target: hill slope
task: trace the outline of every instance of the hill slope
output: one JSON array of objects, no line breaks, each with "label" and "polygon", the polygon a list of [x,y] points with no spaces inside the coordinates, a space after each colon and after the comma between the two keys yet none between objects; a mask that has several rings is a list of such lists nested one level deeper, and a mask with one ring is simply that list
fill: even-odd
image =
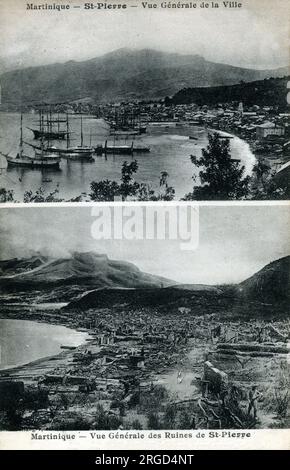
[{"label": "hill slope", "polygon": [[262,106],[278,106],[283,108],[287,108],[287,84],[290,79],[289,75],[282,78],[274,78],[255,81],[248,83],[241,83],[233,85],[204,88],[185,88],[181,90],[173,96],[171,102],[174,104],[186,104],[195,103],[199,105],[215,105],[219,103],[227,103],[235,101],[238,102],[242,101],[247,106],[257,105]]},{"label": "hill slope", "polygon": [[229,286],[181,285],[171,286],[160,288],[150,288],[145,291],[141,289],[127,289],[109,288],[94,290],[83,295],[69,303],[64,310],[87,310],[91,308],[98,308],[109,307],[113,305],[128,305],[134,307],[143,307],[150,306],[167,308],[168,309],[179,307],[188,307],[192,309],[205,312],[211,309],[218,310],[246,301],[245,304],[248,309],[248,300],[252,300],[259,303],[268,302],[279,305],[289,299],[290,295],[290,256],[270,263],[261,270],[248,279],[237,285]]},{"label": "hill slope", "polygon": [[69,303],[63,310],[87,310],[93,308],[107,308],[113,306],[127,305],[139,308],[151,306],[156,307],[176,306],[183,307],[191,306],[192,304],[203,303],[208,307],[211,303],[213,307],[217,307],[217,299],[222,296],[222,291],[213,286],[197,286],[193,289],[182,289],[173,287],[159,287],[143,289],[138,288],[134,289],[107,288],[96,290],[86,293],[79,298]]},{"label": "hill slope", "polygon": [[35,102],[64,102],[84,98],[88,98],[98,101],[110,101],[126,99],[161,98],[167,95],[171,95],[186,87],[202,87],[233,84],[243,80],[247,82],[273,76],[284,76],[288,72],[284,69],[259,71],[210,62],[197,55],[190,55],[170,54],[148,49],[140,50],[121,49],[106,55],[82,62],[69,61],[63,64],[55,64],[28,68],[7,72],[1,75],[2,103],[19,103],[22,99],[24,103]]},{"label": "hill slope", "polygon": [[130,288],[160,287],[164,285],[172,285],[174,282],[163,278],[145,273],[141,271],[133,264],[121,261],[110,260],[106,255],[94,253],[95,252],[82,253],[74,252],[70,258],[64,258],[58,259],[39,257],[34,257],[24,260],[20,260],[4,261],[0,262],[0,268],[2,268],[1,279],[1,284],[26,286],[32,289],[38,286],[80,284],[90,286],[97,288],[106,287],[125,287]]},{"label": "hill slope", "polygon": [[274,261],[268,264],[258,272],[240,284],[242,295],[248,298],[259,299],[257,300],[273,303],[287,301],[290,297],[290,256],[288,256]]}]

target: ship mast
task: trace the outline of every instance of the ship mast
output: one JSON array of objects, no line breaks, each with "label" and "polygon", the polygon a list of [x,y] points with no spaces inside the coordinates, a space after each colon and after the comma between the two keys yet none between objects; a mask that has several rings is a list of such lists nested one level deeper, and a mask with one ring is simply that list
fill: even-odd
[{"label": "ship mast", "polygon": [[81,147],[83,147],[83,127],[82,114],[81,116],[81,145],[80,143]]},{"label": "ship mast", "polygon": [[20,152],[19,152],[22,157],[23,149],[23,117],[22,112],[21,110],[20,123],[20,141],[19,145],[20,149],[19,147]]},{"label": "ship mast", "polygon": [[68,149],[70,144],[69,131],[69,124],[68,113],[66,113],[66,132],[67,130],[66,143],[67,149]]}]

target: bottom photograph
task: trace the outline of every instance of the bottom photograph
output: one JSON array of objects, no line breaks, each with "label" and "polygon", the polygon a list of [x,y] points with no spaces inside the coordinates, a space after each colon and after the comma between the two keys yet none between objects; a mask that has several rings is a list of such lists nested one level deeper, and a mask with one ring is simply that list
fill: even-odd
[{"label": "bottom photograph", "polygon": [[0,427],[1,431],[40,430],[140,430],[257,429],[289,428],[290,340],[289,306],[290,284],[289,230],[290,224],[289,206],[283,203],[266,205],[246,204],[195,206],[170,205],[166,206],[124,205],[73,206],[30,205],[0,208]]}]

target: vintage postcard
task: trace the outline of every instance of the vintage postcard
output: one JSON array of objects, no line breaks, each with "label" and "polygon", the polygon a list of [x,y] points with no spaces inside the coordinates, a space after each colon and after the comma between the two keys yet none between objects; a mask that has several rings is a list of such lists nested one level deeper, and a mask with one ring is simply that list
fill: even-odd
[{"label": "vintage postcard", "polygon": [[136,1],[90,3],[76,0],[47,3],[30,3],[23,0],[1,0],[0,71],[1,100],[0,111],[0,197],[2,202],[100,201],[129,200],[254,200],[289,199],[289,88],[289,0],[200,1],[164,1],[146,2]]},{"label": "vintage postcard", "polygon": [[[1,313],[0,326],[1,362],[0,366],[1,446],[5,448],[62,448],[123,449],[125,441],[127,448],[216,448],[289,448],[289,356],[289,276],[290,268],[289,245],[289,203],[274,203],[202,205],[167,203],[160,204],[126,203],[84,205],[11,205],[0,208],[1,226]],[[16,440],[14,434],[23,431]]]},{"label": "vintage postcard", "polygon": [[[95,465],[129,464],[119,460],[113,462],[103,450],[186,450],[185,460],[177,453],[175,464],[191,464],[192,449],[290,449],[290,331],[289,308],[290,280],[290,111],[289,0],[191,1],[131,0],[88,2],[75,0],[35,3],[19,0],[0,0],[0,450],[84,449],[97,451]],[[170,463],[165,461],[137,461],[141,464]]]}]

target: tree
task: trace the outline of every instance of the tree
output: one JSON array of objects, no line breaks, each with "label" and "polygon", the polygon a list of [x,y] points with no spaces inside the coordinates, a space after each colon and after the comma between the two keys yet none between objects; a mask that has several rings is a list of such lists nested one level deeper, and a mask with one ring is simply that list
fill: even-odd
[{"label": "tree", "polygon": [[135,196],[138,191],[139,185],[138,183],[134,181],[133,176],[137,171],[138,169],[138,162],[134,159],[131,163],[126,162],[125,160],[122,166],[121,175],[120,193],[123,201],[127,199],[127,198],[131,196],[131,197]]},{"label": "tree", "polygon": [[274,175],[269,165],[267,165],[264,161],[260,160],[253,166],[253,172],[251,188],[251,199],[258,200],[281,200],[289,198],[289,192],[286,187],[281,187],[273,178]]},{"label": "tree", "polygon": [[91,188],[90,198],[94,201],[100,201],[98,202],[107,201],[114,201],[115,198],[120,196],[120,190],[119,185],[116,181],[111,181],[107,179],[108,180],[104,180],[97,182],[92,182],[90,186]]},{"label": "tree", "polygon": [[184,200],[216,200],[245,199],[249,192],[249,185],[250,177],[245,175],[245,167],[240,165],[240,162],[231,159],[229,139],[221,139],[218,133],[214,133],[213,135],[209,135],[209,143],[206,149],[202,149],[202,156],[199,158],[195,156],[191,156],[191,161],[195,166],[204,168],[199,173],[201,185],[194,187],[192,192],[185,195]]},{"label": "tree", "polygon": [[162,200],[169,201],[174,199],[175,191],[173,187],[168,185],[168,173],[165,171],[161,172],[159,183],[160,189],[157,193],[147,184],[143,183],[139,183],[134,180],[134,176],[138,169],[138,162],[134,159],[130,164],[125,160],[122,166],[120,183],[115,181],[105,180],[91,183],[91,189],[90,198],[94,201],[113,201],[117,198],[121,198],[125,202],[129,197],[131,200],[144,201],[158,201]]},{"label": "tree", "polygon": [[0,203],[15,202],[16,202],[14,199],[14,194],[13,190],[8,190],[4,188],[0,188]]},{"label": "tree", "polygon": [[59,191],[58,188],[48,194],[45,194],[45,190],[44,189],[40,187],[39,189],[34,192],[30,191],[26,191],[24,194],[23,202],[26,203],[33,203],[54,202],[60,202],[64,200],[56,197]]},{"label": "tree", "polygon": [[119,183],[115,181],[108,180],[104,180],[97,182],[91,182],[91,189],[90,198],[94,201],[113,201],[117,198],[121,197],[124,202],[129,196],[135,196],[137,192],[139,187],[138,183],[134,181],[133,176],[138,170],[138,164],[136,160],[135,160],[130,163],[124,161],[121,172],[121,182]]}]

